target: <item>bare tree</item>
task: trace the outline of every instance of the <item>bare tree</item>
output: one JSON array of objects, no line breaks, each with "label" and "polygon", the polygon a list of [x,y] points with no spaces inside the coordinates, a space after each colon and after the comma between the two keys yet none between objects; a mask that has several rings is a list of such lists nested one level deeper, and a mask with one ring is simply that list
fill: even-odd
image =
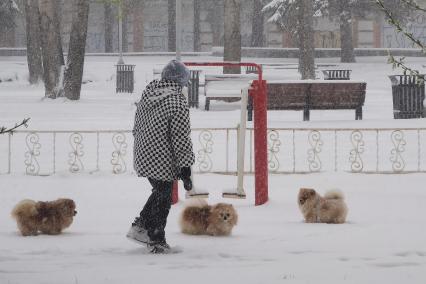
[{"label": "bare tree", "polygon": [[89,1],[85,0],[74,0],[75,10],[73,17],[70,38],[69,50],[67,58],[67,66],[65,71],[64,88],[64,93],[67,98],[71,100],[78,100],[80,97],[81,86],[83,73],[85,49],[86,43],[88,23],[89,7]]},{"label": "bare tree", "polygon": [[264,46],[264,15],[262,12],[263,5],[262,4],[262,0],[253,0],[253,6],[252,23],[251,47],[260,47]]},{"label": "bare tree", "polygon": [[16,26],[15,21],[16,17],[20,12],[14,0],[1,0],[0,3],[0,46],[13,46],[15,41],[15,30]]},{"label": "bare tree", "polygon": [[212,41],[213,46],[220,46],[224,44],[223,34],[222,36],[223,29],[222,25],[224,22],[224,2],[228,0],[217,0],[215,1],[209,1],[205,2],[205,6],[207,4],[210,11],[209,14],[208,19],[210,23],[212,29],[213,37],[213,43]]},{"label": "bare tree", "polygon": [[194,0],[194,51],[196,51],[196,52],[201,50],[201,46],[200,29],[200,8],[201,4],[200,0]]},{"label": "bare tree", "polygon": [[19,11],[18,11],[14,2],[15,1],[9,0],[2,0],[0,3],[0,28],[13,28],[15,25],[15,17]]},{"label": "bare tree", "polygon": [[131,2],[130,4],[129,0],[122,0],[122,12],[120,16],[121,16],[122,24],[122,48],[123,52],[127,52],[128,50],[128,16],[131,9]]},{"label": "bare tree", "polygon": [[113,15],[111,2],[105,0],[104,5],[104,25],[105,31],[104,29],[105,47],[105,52],[109,53],[113,52],[113,33],[112,35],[113,29],[113,24],[114,20]]},{"label": "bare tree", "polygon": [[39,0],[40,21],[43,62],[44,76],[43,74],[45,89],[45,96],[49,98],[55,98],[59,96],[62,90],[61,81],[60,83],[61,67],[63,64],[63,57],[61,43],[57,41],[60,40],[59,32],[57,8],[58,4],[56,0]]},{"label": "bare tree", "polygon": [[315,55],[314,40],[313,17],[314,14],[313,9],[313,0],[300,0],[299,5],[298,23],[299,29],[299,34],[298,38],[299,46],[299,69],[303,80],[304,79],[315,79]]},{"label": "bare tree", "polygon": [[292,0],[268,0],[269,2],[262,10],[270,15],[269,21],[275,23],[283,30],[288,32],[297,39],[299,50],[299,69],[302,79],[315,79],[315,66],[314,62],[315,58],[314,41],[313,18],[317,9],[318,8],[314,8],[314,3],[325,0],[300,0],[296,1]]},{"label": "bare tree", "polygon": [[134,0],[134,5],[132,9],[133,11],[133,23],[134,28],[133,37],[133,47],[134,51],[143,51],[144,49],[144,22],[143,15],[144,5],[144,1],[142,0]]},{"label": "bare tree", "polygon": [[[352,19],[350,11],[346,10],[346,12],[344,9],[340,15],[340,26],[341,48],[341,62],[348,62],[348,63],[357,61],[355,59],[353,39]],[[345,0],[341,2],[344,2],[348,0]]]},{"label": "bare tree", "polygon": [[[224,3],[224,61],[241,62],[241,29],[240,18],[241,0],[225,0]],[[241,69],[238,65],[237,67],[223,67],[223,73],[230,73],[237,74],[241,73]]]},{"label": "bare tree", "polygon": [[61,66],[65,65],[65,64],[62,43],[61,29],[62,31],[61,24],[61,19],[60,15],[62,15],[62,10],[61,1],[56,0],[54,4],[55,12],[54,23],[55,27],[54,31],[56,35],[56,43]]},{"label": "bare tree", "polygon": [[32,85],[38,82],[43,79],[42,53],[41,44],[40,21],[40,17],[38,4],[38,0],[24,0],[25,7],[26,21],[26,34],[27,56],[27,60],[29,71],[29,81]]},{"label": "bare tree", "polygon": [[168,0],[168,51],[173,52],[177,51],[176,50],[176,0]]},{"label": "bare tree", "polygon": [[323,0],[322,12],[329,15],[329,17],[339,23],[340,31],[341,55],[341,62],[355,62],[354,44],[353,37],[353,23],[354,18],[359,18],[364,16],[367,12],[371,11],[373,6],[371,0]]}]

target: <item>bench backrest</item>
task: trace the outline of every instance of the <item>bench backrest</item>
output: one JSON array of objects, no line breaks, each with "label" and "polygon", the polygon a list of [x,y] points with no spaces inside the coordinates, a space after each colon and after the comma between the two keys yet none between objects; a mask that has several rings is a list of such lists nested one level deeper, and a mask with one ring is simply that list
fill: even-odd
[{"label": "bench backrest", "polygon": [[206,84],[207,82],[218,81],[245,81],[256,80],[258,77],[258,75],[254,74],[206,74],[205,77]]},{"label": "bench backrest", "polygon": [[205,77],[205,95],[208,97],[237,97],[241,95],[241,90],[249,85],[250,81],[258,79],[258,75],[254,74],[220,74],[216,75],[206,74]]},{"label": "bench backrest", "polygon": [[310,109],[354,109],[364,104],[366,89],[366,83],[360,82],[323,82],[280,83],[267,83],[268,95],[268,109],[302,109],[308,104]]},{"label": "bench backrest", "polygon": [[352,70],[337,69],[335,70],[322,70],[322,71],[324,75],[324,80],[350,80],[350,75],[352,71]]}]

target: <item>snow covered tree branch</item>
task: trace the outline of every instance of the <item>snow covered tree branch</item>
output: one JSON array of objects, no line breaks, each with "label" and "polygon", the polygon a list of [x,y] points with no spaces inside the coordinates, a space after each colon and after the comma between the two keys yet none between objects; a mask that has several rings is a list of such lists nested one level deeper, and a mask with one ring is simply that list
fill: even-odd
[{"label": "snow covered tree branch", "polygon": [[[426,54],[426,48],[425,44],[404,26],[401,22],[396,16],[396,14],[387,7],[384,0],[375,0],[376,4],[377,4],[381,11],[383,11],[390,25],[394,26],[397,32],[402,34],[413,43],[413,45],[421,49],[423,54]],[[419,71],[413,69],[407,65],[404,61],[405,58],[403,57],[399,59],[395,58],[392,54],[389,54],[388,63],[390,63],[394,69],[399,68],[404,69],[404,74],[408,73],[411,75],[418,76],[419,81],[424,81],[423,76],[419,76]],[[426,12],[426,9],[422,8],[413,0],[401,0],[406,6],[413,9],[418,12]]]},{"label": "snow covered tree branch", "polygon": [[[426,53],[426,48],[425,46],[420,40],[415,37],[413,33],[408,31],[402,24],[395,16],[394,13],[387,8],[383,0],[375,0],[380,9],[384,12],[388,20],[389,24],[395,27],[397,32],[402,32],[405,36],[407,38],[416,46],[422,49],[423,53]],[[424,10],[420,10],[418,11],[422,11]],[[407,1],[410,2],[412,1]]]}]

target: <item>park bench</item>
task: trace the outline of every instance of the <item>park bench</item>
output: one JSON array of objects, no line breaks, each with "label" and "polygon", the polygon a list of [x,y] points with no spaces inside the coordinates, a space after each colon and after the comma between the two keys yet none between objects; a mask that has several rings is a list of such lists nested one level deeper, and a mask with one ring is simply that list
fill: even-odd
[{"label": "park bench", "polygon": [[[325,81],[299,80],[300,81],[267,81],[267,93],[268,97],[267,110],[303,110],[303,120],[310,120],[310,110],[332,110],[355,109],[355,120],[362,120],[362,108],[365,100],[366,90],[366,83],[350,81],[346,82],[340,81],[339,82]],[[251,118],[251,111],[252,107],[248,106],[249,113],[248,117]]]},{"label": "park bench", "polygon": [[329,69],[325,70],[322,70],[322,72],[324,76],[324,80],[350,80],[350,75],[352,71],[353,70],[339,69]]},{"label": "park bench", "polygon": [[213,100],[236,101],[241,98],[241,90],[249,86],[250,82],[257,79],[259,75],[253,74],[219,74],[215,75],[205,74],[205,83],[204,92],[206,99],[205,106],[205,110],[210,110],[210,101]]}]

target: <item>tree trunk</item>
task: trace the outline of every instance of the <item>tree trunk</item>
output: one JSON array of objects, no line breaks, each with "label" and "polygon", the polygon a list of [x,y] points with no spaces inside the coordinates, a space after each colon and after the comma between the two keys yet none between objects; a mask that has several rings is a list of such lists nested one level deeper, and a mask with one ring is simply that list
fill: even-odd
[{"label": "tree trunk", "polygon": [[224,22],[224,2],[227,0],[218,0],[213,3],[212,2],[209,18],[209,20],[211,27],[213,35],[213,40],[212,45],[215,46],[221,46],[223,45],[223,41],[222,32],[223,32],[222,25]]},{"label": "tree trunk", "polygon": [[[224,5],[224,61],[241,62],[241,43],[240,14],[241,0],[225,0]],[[238,66],[236,67],[223,67],[223,74],[240,74],[242,69]]]},{"label": "tree trunk", "polygon": [[343,11],[340,15],[340,24],[341,46],[341,62],[348,63],[355,62],[354,48],[353,44],[352,23],[351,15],[350,11],[346,11],[343,7]]},{"label": "tree trunk", "polygon": [[194,51],[196,52],[201,51],[201,47],[200,28],[200,4],[201,6],[200,0],[194,0]]},{"label": "tree trunk", "polygon": [[58,33],[59,28],[56,24],[60,21],[57,18],[56,0],[39,0],[40,23],[43,63],[44,74],[43,75],[45,87],[45,96],[51,98],[55,98],[59,96],[62,90],[62,86],[60,83],[60,76],[63,59],[62,49],[58,43]]},{"label": "tree trunk", "polygon": [[62,13],[62,9],[60,3],[61,1],[56,0],[58,1],[54,1],[55,14],[54,19],[54,25],[55,29],[54,29],[56,36],[56,43],[60,61],[61,66],[65,65],[65,61],[64,59],[62,43],[61,32],[61,20],[60,16]]},{"label": "tree trunk", "polygon": [[74,4],[75,6],[70,37],[69,50],[67,58],[67,67],[65,73],[64,89],[65,95],[69,100],[76,100],[80,99],[80,94],[83,74],[84,60],[88,24],[89,6],[89,1],[85,0],[75,0]]},{"label": "tree trunk", "polygon": [[26,24],[26,35],[27,55],[27,59],[29,71],[29,80],[30,84],[34,84],[42,80],[43,76],[42,56],[40,32],[40,17],[38,5],[38,0],[25,0]]},{"label": "tree trunk", "polygon": [[176,0],[168,0],[168,51],[171,52],[175,52],[176,50]]},{"label": "tree trunk", "polygon": [[251,46],[254,47],[263,47],[264,45],[264,16],[262,12],[262,6],[263,8],[262,1],[260,0],[253,0],[253,10],[252,27]]},{"label": "tree trunk", "polygon": [[128,52],[128,10],[128,6],[125,0],[122,7],[122,49],[123,52]]},{"label": "tree trunk", "polygon": [[105,47],[105,53],[109,53],[113,52],[113,33],[112,35],[113,27],[113,23],[114,21],[113,16],[112,7],[110,2],[106,1],[104,4],[104,25],[105,31],[104,29]]},{"label": "tree trunk", "polygon": [[313,18],[313,2],[310,0],[300,0],[300,4],[298,25],[299,33],[298,31],[299,45],[299,70],[302,76],[302,80],[307,79],[315,79],[315,56],[314,41]]},{"label": "tree trunk", "polygon": [[135,52],[142,52],[144,49],[144,22],[143,15],[144,5],[144,1],[137,1],[135,2],[135,6],[133,9],[133,26],[134,30],[133,35],[133,48]]}]

